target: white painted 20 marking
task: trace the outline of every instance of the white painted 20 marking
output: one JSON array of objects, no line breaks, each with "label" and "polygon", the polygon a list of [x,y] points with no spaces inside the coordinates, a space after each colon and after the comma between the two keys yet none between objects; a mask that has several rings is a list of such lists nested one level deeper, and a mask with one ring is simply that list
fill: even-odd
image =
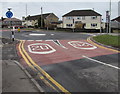
[{"label": "white painted 20 marking", "polygon": [[32,44],[28,45],[28,48],[29,52],[36,54],[48,54],[52,53],[56,51],[53,47],[48,44],[42,43],[34,43],[36,44]]}]

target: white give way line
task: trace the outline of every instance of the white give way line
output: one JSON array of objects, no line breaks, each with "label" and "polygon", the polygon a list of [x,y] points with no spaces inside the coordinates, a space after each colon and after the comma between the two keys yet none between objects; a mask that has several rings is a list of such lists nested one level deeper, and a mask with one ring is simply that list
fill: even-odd
[{"label": "white give way line", "polygon": [[112,64],[107,64],[103,62],[93,59],[83,55],[82,57],[83,57],[87,59],[98,63],[101,64],[111,67],[116,69],[120,69],[119,67],[111,65]]},{"label": "white give way line", "polygon": [[[28,35],[35,36],[46,36],[46,34],[42,34],[36,33],[32,33]],[[52,36],[55,34],[50,34]]]}]

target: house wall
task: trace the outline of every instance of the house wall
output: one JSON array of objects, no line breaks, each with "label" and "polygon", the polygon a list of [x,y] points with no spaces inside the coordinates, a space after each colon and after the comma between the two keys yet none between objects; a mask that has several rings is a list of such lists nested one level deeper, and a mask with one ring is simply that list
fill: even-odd
[{"label": "house wall", "polygon": [[[46,26],[52,22],[58,22],[59,18],[53,14],[51,14],[45,18],[44,19],[45,26]],[[28,20],[24,22],[24,20],[22,24],[25,25],[26,24],[28,26],[33,26],[38,25],[38,19],[34,20]]]},{"label": "house wall", "polygon": [[45,28],[47,26],[52,22],[58,22],[59,18],[53,14],[50,14],[50,15],[45,18],[47,19],[44,19],[45,24]]},{"label": "house wall", "polygon": [[[70,17],[70,19],[67,18],[69,17],[64,17],[62,18],[63,22],[63,28],[75,28],[75,22],[77,21],[81,21],[81,22],[86,24],[85,27],[87,29],[100,29],[100,27],[101,23],[100,25],[101,20],[101,16],[97,16],[97,18],[95,19],[90,18],[93,16],[75,16],[73,17],[74,16]],[[96,27],[92,27],[91,24],[97,24],[97,26]],[[72,26],[70,27],[65,25],[67,24],[72,24]],[[73,18],[74,20],[74,25],[73,22]],[[85,17],[85,19],[83,18]],[[79,19],[78,20],[78,18],[79,18]]]},{"label": "house wall", "polygon": [[27,24],[29,26],[33,26],[38,25],[38,20],[28,20],[29,21],[25,21],[23,24],[23,25]]},{"label": "house wall", "polygon": [[3,25],[7,27],[12,25],[13,26],[21,26],[22,25],[22,21],[11,21],[13,22],[9,21],[3,21]]}]

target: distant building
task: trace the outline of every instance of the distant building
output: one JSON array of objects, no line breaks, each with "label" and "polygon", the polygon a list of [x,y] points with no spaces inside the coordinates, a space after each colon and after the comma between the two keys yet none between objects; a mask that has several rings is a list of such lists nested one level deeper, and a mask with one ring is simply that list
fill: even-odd
[{"label": "distant building", "polygon": [[[41,25],[41,15],[36,15],[34,16],[29,16],[26,18],[24,19],[23,17],[24,21],[23,19],[23,25],[25,25],[33,27],[35,26],[39,26],[40,23]],[[48,13],[46,14],[42,14],[42,19],[43,27],[49,27],[47,26],[51,25],[52,22],[58,22],[59,18],[53,13]]]},{"label": "distant building", "polygon": [[120,16],[118,17],[117,17],[111,20],[111,28],[116,29],[120,29]]},{"label": "distant building", "polygon": [[63,21],[58,21],[57,26],[58,28],[62,28],[63,24]]},{"label": "distant building", "polygon": [[63,28],[78,28],[93,29],[100,29],[101,25],[101,22],[102,18],[101,17],[102,15],[98,13],[93,10],[72,10],[72,11],[62,16],[63,24]]},{"label": "distant building", "polygon": [[22,26],[22,21],[20,19],[14,18],[4,18],[2,22],[2,26],[4,27],[17,26]]}]

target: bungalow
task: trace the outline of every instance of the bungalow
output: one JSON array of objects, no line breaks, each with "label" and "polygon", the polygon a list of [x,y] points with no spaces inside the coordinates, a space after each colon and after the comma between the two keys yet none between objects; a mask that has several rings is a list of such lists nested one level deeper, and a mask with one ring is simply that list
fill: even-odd
[{"label": "bungalow", "polygon": [[[41,26],[41,15],[37,15],[31,16],[29,14],[28,18],[27,16],[25,20],[23,20],[23,25],[25,25],[33,27],[37,26]],[[42,21],[43,27],[49,27],[47,26],[51,25],[52,22],[58,22],[59,18],[53,13],[48,13],[46,14],[42,14]]]},{"label": "bungalow", "polygon": [[100,29],[101,25],[101,19],[102,21],[101,17],[102,15],[98,13],[93,10],[72,10],[72,11],[62,16],[63,24],[63,28],[80,28],[84,29],[82,28],[89,29]]}]

